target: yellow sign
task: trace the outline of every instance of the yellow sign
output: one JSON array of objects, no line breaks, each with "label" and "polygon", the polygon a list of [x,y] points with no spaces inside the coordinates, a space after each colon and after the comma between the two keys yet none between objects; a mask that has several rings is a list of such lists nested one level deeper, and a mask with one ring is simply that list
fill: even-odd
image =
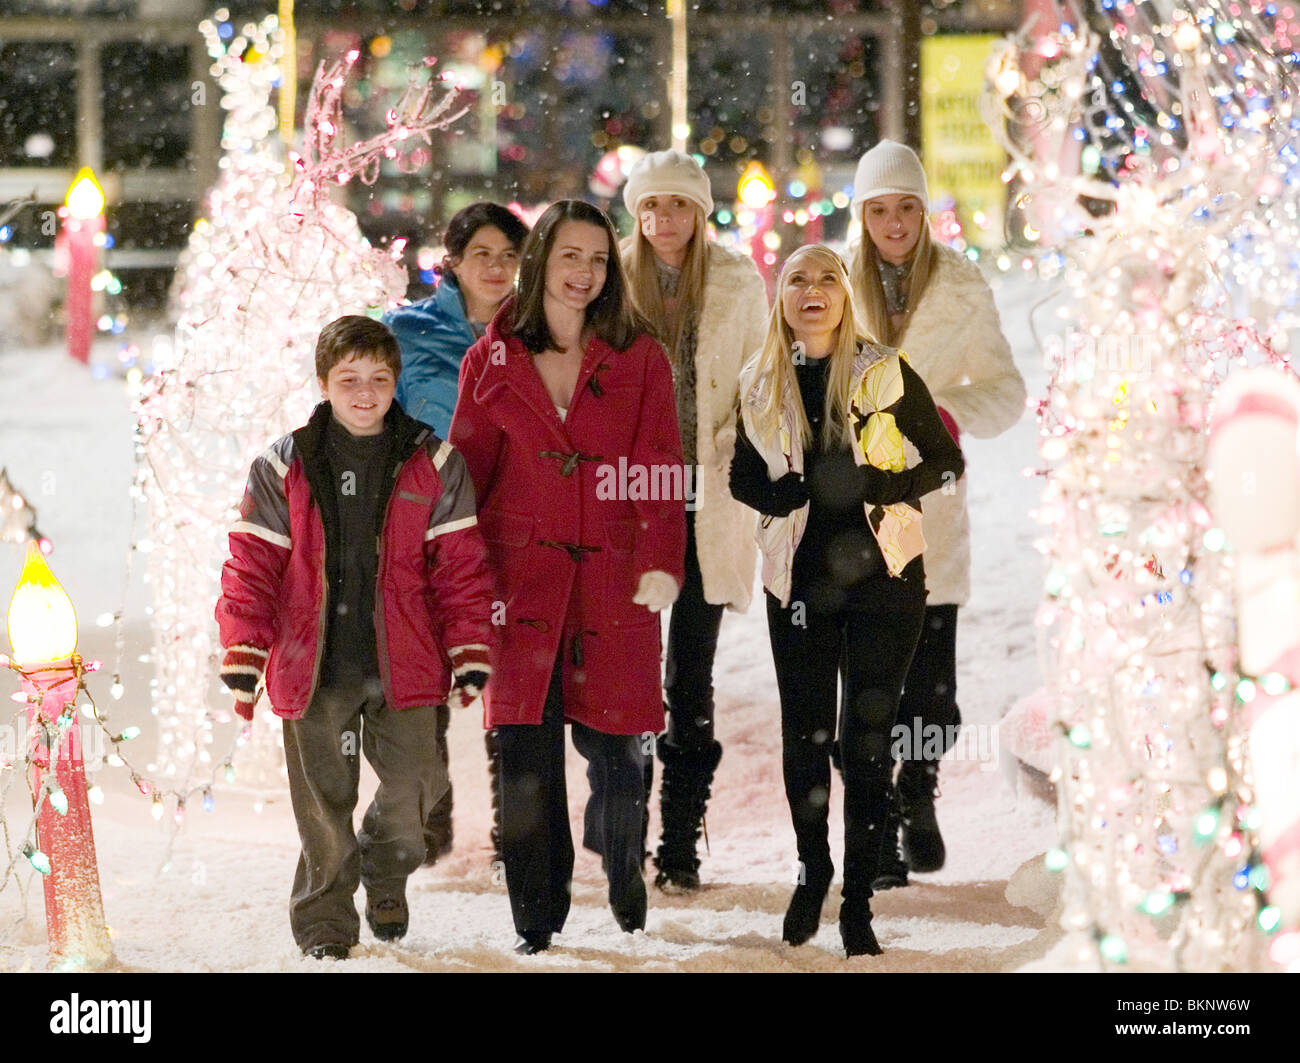
[{"label": "yellow sign", "polygon": [[932,216],[940,213],[947,198],[951,197],[967,244],[986,249],[1002,246],[1006,188],[1000,178],[1007,159],[979,114],[978,101],[984,87],[984,70],[991,46],[1001,38],[994,35],[949,35],[924,38],[921,49],[922,153],[926,170]]}]

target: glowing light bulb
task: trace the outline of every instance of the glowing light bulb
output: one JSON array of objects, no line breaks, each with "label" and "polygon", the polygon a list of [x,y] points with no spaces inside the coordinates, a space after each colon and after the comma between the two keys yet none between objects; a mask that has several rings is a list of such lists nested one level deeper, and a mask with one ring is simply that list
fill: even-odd
[{"label": "glowing light bulb", "polygon": [[1219,810],[1215,808],[1210,808],[1201,812],[1195,820],[1194,833],[1195,839],[1198,844],[1203,844],[1213,837],[1217,830],[1219,821]]},{"label": "glowing light bulb", "polygon": [[56,812],[62,815],[66,815],[69,805],[66,793],[60,788],[56,786],[49,791],[47,799]]},{"label": "glowing light bulb", "polygon": [[155,795],[151,807],[151,812],[152,818],[156,821],[160,820],[165,810],[161,798]]},{"label": "glowing light bulb", "polygon": [[1126,945],[1122,939],[1114,935],[1107,935],[1099,941],[1099,948],[1104,958],[1110,963],[1122,964],[1127,961],[1127,950]]},{"label": "glowing light bulb", "polygon": [[88,168],[81,168],[69,189],[65,202],[69,213],[72,217],[82,221],[94,219],[102,213],[105,205],[105,197],[103,191],[92,170]]},{"label": "glowing light bulb", "polygon": [[1059,872],[1065,869],[1069,862],[1068,854],[1065,850],[1058,848],[1050,849],[1045,855],[1044,862],[1049,871],[1055,872]]},{"label": "glowing light bulb", "polygon": [[70,599],[50,569],[38,544],[29,543],[21,575],[10,601],[7,616],[8,631],[14,659],[20,663],[57,661],[70,657],[76,648],[78,635],[75,611]]},{"label": "glowing light bulb", "polygon": [[21,851],[35,870],[44,875],[51,874],[52,868],[48,857],[44,852],[27,843],[22,847]]}]

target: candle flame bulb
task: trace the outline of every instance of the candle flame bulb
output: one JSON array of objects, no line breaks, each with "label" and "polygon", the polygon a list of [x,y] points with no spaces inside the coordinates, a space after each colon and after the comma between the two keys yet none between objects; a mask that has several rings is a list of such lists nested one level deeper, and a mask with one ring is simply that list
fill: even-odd
[{"label": "candle flame bulb", "polygon": [[65,203],[71,216],[80,220],[92,220],[101,214],[105,205],[105,197],[102,189],[90,168],[81,168],[67,194]]},{"label": "candle flame bulb", "polygon": [[71,656],[77,646],[77,624],[72,602],[50,569],[38,545],[30,542],[19,581],[10,600],[7,616],[8,632],[14,660],[22,663],[59,661]]}]

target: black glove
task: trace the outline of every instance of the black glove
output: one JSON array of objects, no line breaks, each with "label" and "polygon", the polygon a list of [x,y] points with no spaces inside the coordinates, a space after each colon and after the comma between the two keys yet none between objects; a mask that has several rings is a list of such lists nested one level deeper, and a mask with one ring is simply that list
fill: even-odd
[{"label": "black glove", "polygon": [[887,505],[904,501],[906,496],[900,494],[900,485],[896,475],[871,465],[867,464],[855,467],[858,476],[861,501],[869,505]]},{"label": "black glove", "polygon": [[795,472],[789,472],[770,484],[768,504],[766,512],[774,517],[786,517],[809,502],[809,494],[803,475]]}]

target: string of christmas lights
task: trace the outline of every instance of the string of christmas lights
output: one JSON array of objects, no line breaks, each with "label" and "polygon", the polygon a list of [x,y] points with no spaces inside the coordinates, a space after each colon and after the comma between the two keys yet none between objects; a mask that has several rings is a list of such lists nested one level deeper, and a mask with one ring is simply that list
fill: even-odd
[{"label": "string of christmas lights", "polygon": [[[1282,925],[1260,856],[1245,703],[1251,688],[1238,671],[1229,555],[1208,504],[1205,439],[1218,388],[1232,369],[1262,362],[1287,365],[1287,330],[1296,324],[1296,187],[1290,10],[1260,3],[1103,3],[1088,24],[1080,10],[1061,4],[1058,25],[1026,28],[991,59],[984,111],[1012,158],[1004,179],[1018,182],[1025,241],[1055,245],[1041,259],[1042,276],[1061,278],[1066,299],[1058,312],[1066,337],[1052,337],[1049,388],[1038,409],[1046,486],[1035,517],[1048,531],[1038,545],[1046,557],[1045,597],[1037,616],[1061,741],[1056,771],[1060,847],[1048,854],[1048,866],[1064,873],[1064,919],[1072,961],[1157,969],[1223,970],[1268,967],[1269,937]],[[1293,952],[1273,937],[1271,955],[1278,964]]]}]

